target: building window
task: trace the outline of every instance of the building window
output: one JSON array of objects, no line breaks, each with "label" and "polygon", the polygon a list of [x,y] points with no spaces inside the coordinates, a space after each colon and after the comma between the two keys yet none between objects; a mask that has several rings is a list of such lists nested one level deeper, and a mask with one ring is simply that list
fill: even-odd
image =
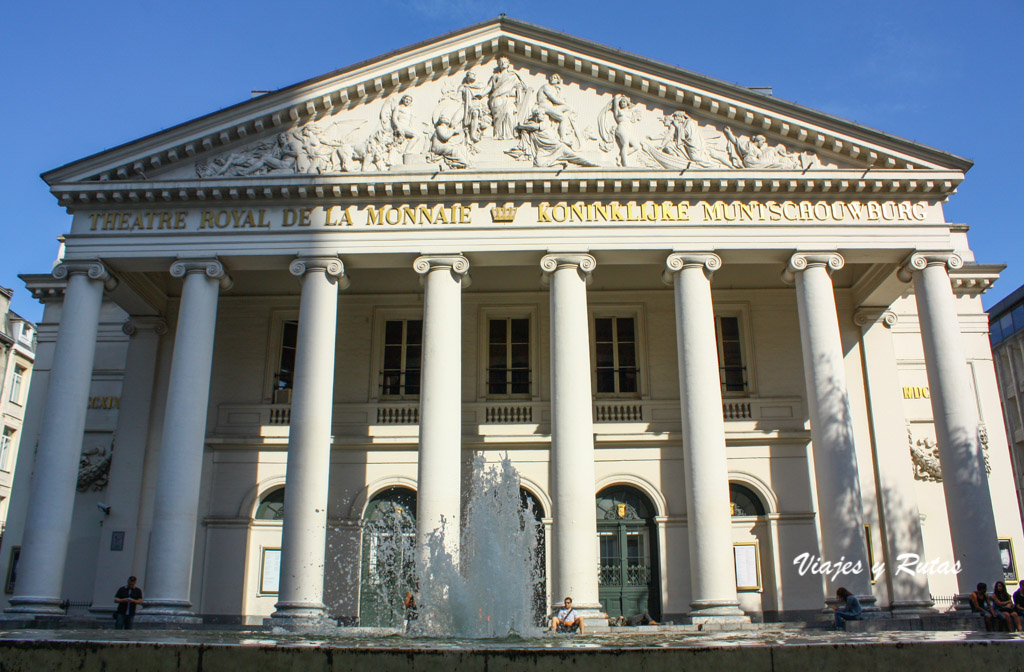
[{"label": "building window", "polygon": [[8,464],[10,453],[12,448],[15,430],[9,427],[4,427],[2,435],[0,438],[0,470],[5,471],[9,471]]},{"label": "building window", "polygon": [[275,376],[275,390],[289,390],[293,389],[296,357],[298,322],[293,319],[282,322],[281,345],[278,371]]},{"label": "building window", "polygon": [[21,404],[22,387],[24,375],[26,371],[25,367],[16,364],[12,377],[11,386],[10,401],[17,404]]},{"label": "building window", "polygon": [[285,500],[285,488],[280,487],[265,494],[260,501],[254,516],[255,520],[283,520]]},{"label": "building window", "polygon": [[718,346],[721,388],[723,393],[743,393],[748,391],[748,379],[743,354],[743,345],[740,328],[740,318],[736,316],[716,316],[716,331]]},{"label": "building window", "polygon": [[386,320],[384,327],[383,365],[381,375],[381,397],[418,397],[420,393],[421,375],[423,321],[419,319],[413,320]]},{"label": "building window", "polygon": [[501,318],[489,320],[488,353],[488,395],[530,395],[531,376],[530,363],[530,318]]},{"label": "building window", "polygon": [[596,391],[600,394],[636,394],[638,390],[638,376],[635,319],[631,317],[597,317],[595,321],[595,343]]}]

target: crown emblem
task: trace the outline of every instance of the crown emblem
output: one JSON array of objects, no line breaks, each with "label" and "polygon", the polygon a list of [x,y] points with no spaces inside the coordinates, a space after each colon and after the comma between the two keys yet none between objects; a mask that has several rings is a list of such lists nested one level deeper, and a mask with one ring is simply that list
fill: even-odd
[{"label": "crown emblem", "polygon": [[502,207],[496,206],[491,209],[492,222],[497,223],[510,223],[514,221],[517,210],[517,206]]}]

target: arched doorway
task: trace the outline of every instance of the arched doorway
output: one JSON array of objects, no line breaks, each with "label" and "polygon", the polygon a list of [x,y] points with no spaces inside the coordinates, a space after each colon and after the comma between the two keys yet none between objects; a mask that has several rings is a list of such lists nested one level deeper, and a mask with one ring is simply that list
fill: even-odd
[{"label": "arched doorway", "polygon": [[538,498],[524,488],[520,487],[520,504],[521,508],[531,512],[536,523],[537,539],[534,564],[539,570],[534,582],[532,602],[535,622],[543,625],[548,610],[546,568],[546,536],[543,521],[545,514],[543,507]]},{"label": "arched doorway", "polygon": [[656,620],[661,620],[657,557],[658,557],[655,510],[649,499],[639,490],[629,486],[617,485],[603,489],[597,496],[597,524],[600,554],[599,585],[599,599],[610,617],[627,616],[647,612]]},{"label": "arched doorway", "polygon": [[403,621],[404,613],[402,601],[407,591],[415,589],[416,492],[406,487],[391,487],[376,494],[367,504],[363,517],[360,580],[359,625],[374,627],[400,627]]}]

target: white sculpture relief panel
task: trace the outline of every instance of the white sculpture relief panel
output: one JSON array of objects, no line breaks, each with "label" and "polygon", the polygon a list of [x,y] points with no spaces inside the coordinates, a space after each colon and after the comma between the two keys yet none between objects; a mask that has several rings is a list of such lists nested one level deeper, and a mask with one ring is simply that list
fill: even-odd
[{"label": "white sculpture relief panel", "polygon": [[279,174],[316,174],[445,170],[606,167],[688,170],[729,170],[740,169],[797,170],[838,167],[824,162],[815,152],[797,150],[780,143],[772,144],[765,135],[739,133],[730,127],[697,119],[690,110],[661,104],[658,100],[635,100],[622,92],[599,89],[587,81],[572,81],[570,74],[517,67],[504,55],[496,60],[456,71],[364,104],[326,114],[276,134],[197,162],[194,169],[199,178],[238,177]]}]

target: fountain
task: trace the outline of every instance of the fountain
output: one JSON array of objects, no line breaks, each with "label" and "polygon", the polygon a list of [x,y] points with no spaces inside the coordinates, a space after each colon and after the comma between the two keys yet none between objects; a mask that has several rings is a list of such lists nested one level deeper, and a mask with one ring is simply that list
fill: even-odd
[{"label": "fountain", "polygon": [[496,465],[487,465],[482,455],[474,459],[470,489],[457,558],[448,551],[447,535],[461,533],[444,525],[430,536],[423,566],[414,567],[415,522],[407,511],[399,508],[367,525],[366,531],[373,541],[372,562],[374,593],[365,597],[380,603],[394,624],[402,614],[401,598],[410,591],[417,595],[418,617],[409,629],[409,634],[434,637],[496,638],[510,636],[536,636],[541,632],[536,620],[534,596],[542,579],[538,546],[538,524],[527,503],[521,500],[519,476],[507,455]]}]

